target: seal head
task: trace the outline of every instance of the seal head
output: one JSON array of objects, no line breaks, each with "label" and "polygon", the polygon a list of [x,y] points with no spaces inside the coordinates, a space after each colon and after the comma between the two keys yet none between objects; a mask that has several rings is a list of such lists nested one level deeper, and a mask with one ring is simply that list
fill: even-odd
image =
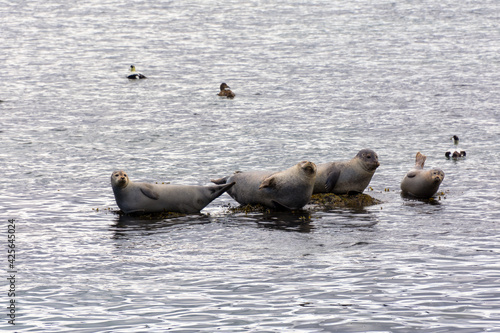
[{"label": "seal head", "polygon": [[124,171],[120,170],[113,172],[112,176],[111,177],[111,182],[113,187],[121,188],[125,188],[128,185],[129,179],[127,175]]}]

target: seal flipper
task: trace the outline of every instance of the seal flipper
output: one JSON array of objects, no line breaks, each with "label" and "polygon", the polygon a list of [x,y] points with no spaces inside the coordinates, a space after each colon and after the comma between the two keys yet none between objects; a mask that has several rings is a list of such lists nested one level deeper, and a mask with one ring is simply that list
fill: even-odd
[{"label": "seal flipper", "polygon": [[212,186],[209,188],[211,195],[212,200],[218,197],[228,190],[233,186],[237,183],[236,182],[232,182],[228,184],[223,183],[218,186]]},{"label": "seal flipper", "polygon": [[293,209],[287,206],[283,205],[280,203],[274,200],[270,201],[272,202],[276,210],[293,210]]},{"label": "seal flipper", "polygon": [[417,174],[418,173],[414,170],[412,170],[410,171],[406,174],[407,179],[408,178],[414,178]]},{"label": "seal flipper", "polygon": [[259,187],[259,190],[263,188],[276,188],[277,186],[276,180],[274,176],[275,175],[272,175],[264,179],[261,183]]},{"label": "seal flipper", "polygon": [[425,163],[427,157],[419,152],[417,152],[416,157],[415,167],[422,168],[424,167],[424,163]]},{"label": "seal flipper", "polygon": [[220,185],[226,184],[229,177],[230,176],[226,176],[226,177],[215,179],[210,179],[211,182],[215,184]]},{"label": "seal flipper", "polygon": [[[218,185],[227,184],[227,182],[231,176],[226,176],[226,177],[215,179],[210,179],[210,181]],[[241,171],[235,171],[233,175],[235,174],[242,173]]]},{"label": "seal flipper", "polygon": [[154,187],[150,184],[142,184],[140,188],[141,192],[146,196],[151,199],[156,200],[158,200],[160,196],[158,195],[160,194],[155,191],[154,192]]},{"label": "seal flipper", "polygon": [[326,181],[325,186],[326,191],[329,193],[333,192],[333,190],[339,178],[341,171],[338,167],[334,166],[332,166],[329,171],[327,177]]}]

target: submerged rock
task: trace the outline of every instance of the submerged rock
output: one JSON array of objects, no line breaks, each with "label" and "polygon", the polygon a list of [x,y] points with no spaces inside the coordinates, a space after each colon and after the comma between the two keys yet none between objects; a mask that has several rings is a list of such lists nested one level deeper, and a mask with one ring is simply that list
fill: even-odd
[{"label": "submerged rock", "polygon": [[[366,194],[344,195],[338,195],[331,193],[320,193],[312,195],[310,202],[301,211],[313,211],[336,208],[362,208],[368,206],[380,204],[383,202]],[[230,206],[226,208],[229,213],[269,213],[274,211],[261,205],[244,205],[242,206],[234,207]]]},{"label": "submerged rock", "polygon": [[229,204],[229,205],[225,206],[226,212],[229,213],[242,213],[246,214],[251,213],[269,213],[273,211],[273,210],[269,208],[259,204],[254,205],[250,204],[244,205],[235,206]]}]

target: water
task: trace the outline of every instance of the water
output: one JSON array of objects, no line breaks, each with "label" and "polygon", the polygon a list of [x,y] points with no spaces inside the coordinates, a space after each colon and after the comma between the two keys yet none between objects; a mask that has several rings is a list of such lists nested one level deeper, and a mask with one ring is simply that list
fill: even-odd
[{"label": "water", "polygon": [[[285,332],[500,332],[499,267],[500,171],[498,158],[500,127],[500,34],[498,28],[498,3],[494,0],[467,2],[448,1],[394,2],[271,1],[181,2],[54,1],[5,3],[0,6],[3,75],[0,93],[1,182],[0,200],[5,236],[9,219],[16,219],[16,326],[8,324],[8,284],[2,290],[2,329],[23,332],[146,332],[158,331]],[[229,214],[225,206],[236,204],[227,194],[220,197],[197,215],[158,220],[121,218],[109,210],[117,210],[109,181],[112,170],[125,169],[132,180],[204,185],[235,170],[262,169],[279,171],[307,158],[317,163],[349,159],[364,147],[376,150],[381,163],[366,193],[384,202],[361,210],[341,209],[299,213]],[[398,185],[406,171],[412,167],[417,150],[429,156],[425,165],[440,167],[447,173],[434,203],[401,198]],[[465,160],[453,161],[443,158],[455,133],[468,154]],[[149,79],[130,83],[124,76],[132,63]],[[233,101],[216,97],[221,81],[229,84],[237,96]],[[3,276],[8,277],[7,236],[4,240]]]}]

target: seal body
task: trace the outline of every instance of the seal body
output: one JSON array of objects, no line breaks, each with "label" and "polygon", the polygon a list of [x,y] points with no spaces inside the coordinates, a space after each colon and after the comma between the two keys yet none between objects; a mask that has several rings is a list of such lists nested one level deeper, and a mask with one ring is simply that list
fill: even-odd
[{"label": "seal body", "polygon": [[241,205],[252,204],[259,204],[274,209],[287,209],[289,210],[300,209],[308,203],[312,194],[316,172],[316,167],[314,163],[307,161],[303,161],[287,169],[279,172],[261,171],[236,172],[231,176],[211,181],[217,184],[225,184],[234,182],[237,183],[226,192]]},{"label": "seal body", "polygon": [[416,159],[415,166],[406,174],[401,183],[401,189],[403,193],[419,198],[430,198],[438,191],[439,187],[443,180],[445,175],[441,169],[435,168],[427,170],[423,170],[424,164],[427,157],[419,152],[416,155]]},{"label": "seal body", "polygon": [[380,164],[378,160],[378,156],[373,150],[367,149],[361,149],[354,158],[348,161],[326,163],[317,165],[317,174],[314,189],[314,193],[354,194],[363,192],[369,184],[376,170]]},{"label": "seal body", "polygon": [[198,213],[211,202],[222,194],[235,184],[231,183],[225,185],[209,186],[171,185],[162,185],[146,183],[132,182],[124,171],[120,170],[112,172],[111,179],[111,183],[117,205],[124,213],[140,212],[149,213],[172,212],[184,213],[188,214],[193,213]]}]

